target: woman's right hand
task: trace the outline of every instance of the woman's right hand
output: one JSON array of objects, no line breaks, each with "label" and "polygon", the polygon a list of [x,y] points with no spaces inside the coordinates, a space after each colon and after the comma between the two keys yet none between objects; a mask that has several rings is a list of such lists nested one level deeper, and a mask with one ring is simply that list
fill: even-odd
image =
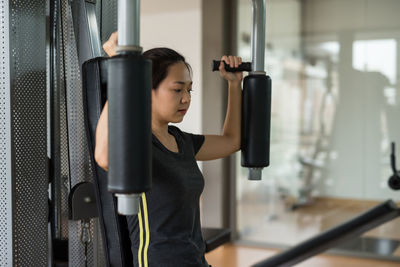
[{"label": "woman's right hand", "polygon": [[116,54],[116,48],[118,44],[118,32],[116,31],[117,32],[113,32],[107,41],[103,44],[103,48],[105,52],[106,52],[109,57],[115,56]]},{"label": "woman's right hand", "polygon": [[95,153],[94,153],[96,163],[102,168],[107,171],[108,171],[108,100],[105,104],[100,116],[96,129],[96,138]]}]

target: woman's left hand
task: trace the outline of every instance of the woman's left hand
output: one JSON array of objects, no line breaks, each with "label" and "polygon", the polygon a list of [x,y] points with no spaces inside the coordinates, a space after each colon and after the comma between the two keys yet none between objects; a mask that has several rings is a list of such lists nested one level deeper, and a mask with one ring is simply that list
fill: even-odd
[{"label": "woman's left hand", "polygon": [[225,70],[225,66],[224,62],[226,62],[232,68],[236,68],[242,63],[242,59],[241,57],[233,56],[224,56],[226,55],[222,56],[221,61],[219,68],[220,73],[221,77],[222,77],[228,81],[228,83],[239,83],[243,80],[243,76],[242,72],[228,72]]}]

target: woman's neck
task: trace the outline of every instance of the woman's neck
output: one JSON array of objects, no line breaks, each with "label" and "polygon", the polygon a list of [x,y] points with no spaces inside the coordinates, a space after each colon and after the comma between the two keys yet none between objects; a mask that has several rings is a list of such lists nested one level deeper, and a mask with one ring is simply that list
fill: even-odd
[{"label": "woman's neck", "polygon": [[169,135],[168,130],[168,123],[158,121],[154,120],[152,120],[152,130],[153,134],[154,134],[158,137],[167,137]]}]

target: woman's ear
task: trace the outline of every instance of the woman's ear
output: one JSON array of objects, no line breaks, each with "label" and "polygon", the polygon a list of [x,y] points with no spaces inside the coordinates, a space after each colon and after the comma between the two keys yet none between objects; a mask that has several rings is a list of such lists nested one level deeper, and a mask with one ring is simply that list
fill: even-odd
[{"label": "woman's ear", "polygon": [[151,93],[152,97],[157,93],[157,90],[153,89],[151,89]]}]

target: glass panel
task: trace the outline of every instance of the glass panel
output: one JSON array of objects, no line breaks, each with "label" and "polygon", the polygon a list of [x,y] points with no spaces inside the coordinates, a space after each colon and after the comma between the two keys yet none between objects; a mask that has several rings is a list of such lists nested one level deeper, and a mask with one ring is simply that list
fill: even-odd
[{"label": "glass panel", "polygon": [[[389,198],[400,201],[400,193],[389,188],[387,182],[392,173],[390,164],[391,142],[396,142],[400,147],[400,112],[399,73],[400,21],[396,18],[400,10],[400,1],[380,0],[303,0],[267,0],[266,64],[265,68],[272,81],[271,150],[270,167],[264,169],[262,181],[247,181],[248,171],[240,166],[240,153],[237,154],[237,229],[241,241],[276,246],[292,246],[356,216]],[[400,220],[396,219],[365,234],[361,237],[340,247],[357,254],[366,252],[373,256],[400,257]],[[238,43],[239,55],[246,61],[251,61],[251,1],[240,0],[238,4]]]}]

